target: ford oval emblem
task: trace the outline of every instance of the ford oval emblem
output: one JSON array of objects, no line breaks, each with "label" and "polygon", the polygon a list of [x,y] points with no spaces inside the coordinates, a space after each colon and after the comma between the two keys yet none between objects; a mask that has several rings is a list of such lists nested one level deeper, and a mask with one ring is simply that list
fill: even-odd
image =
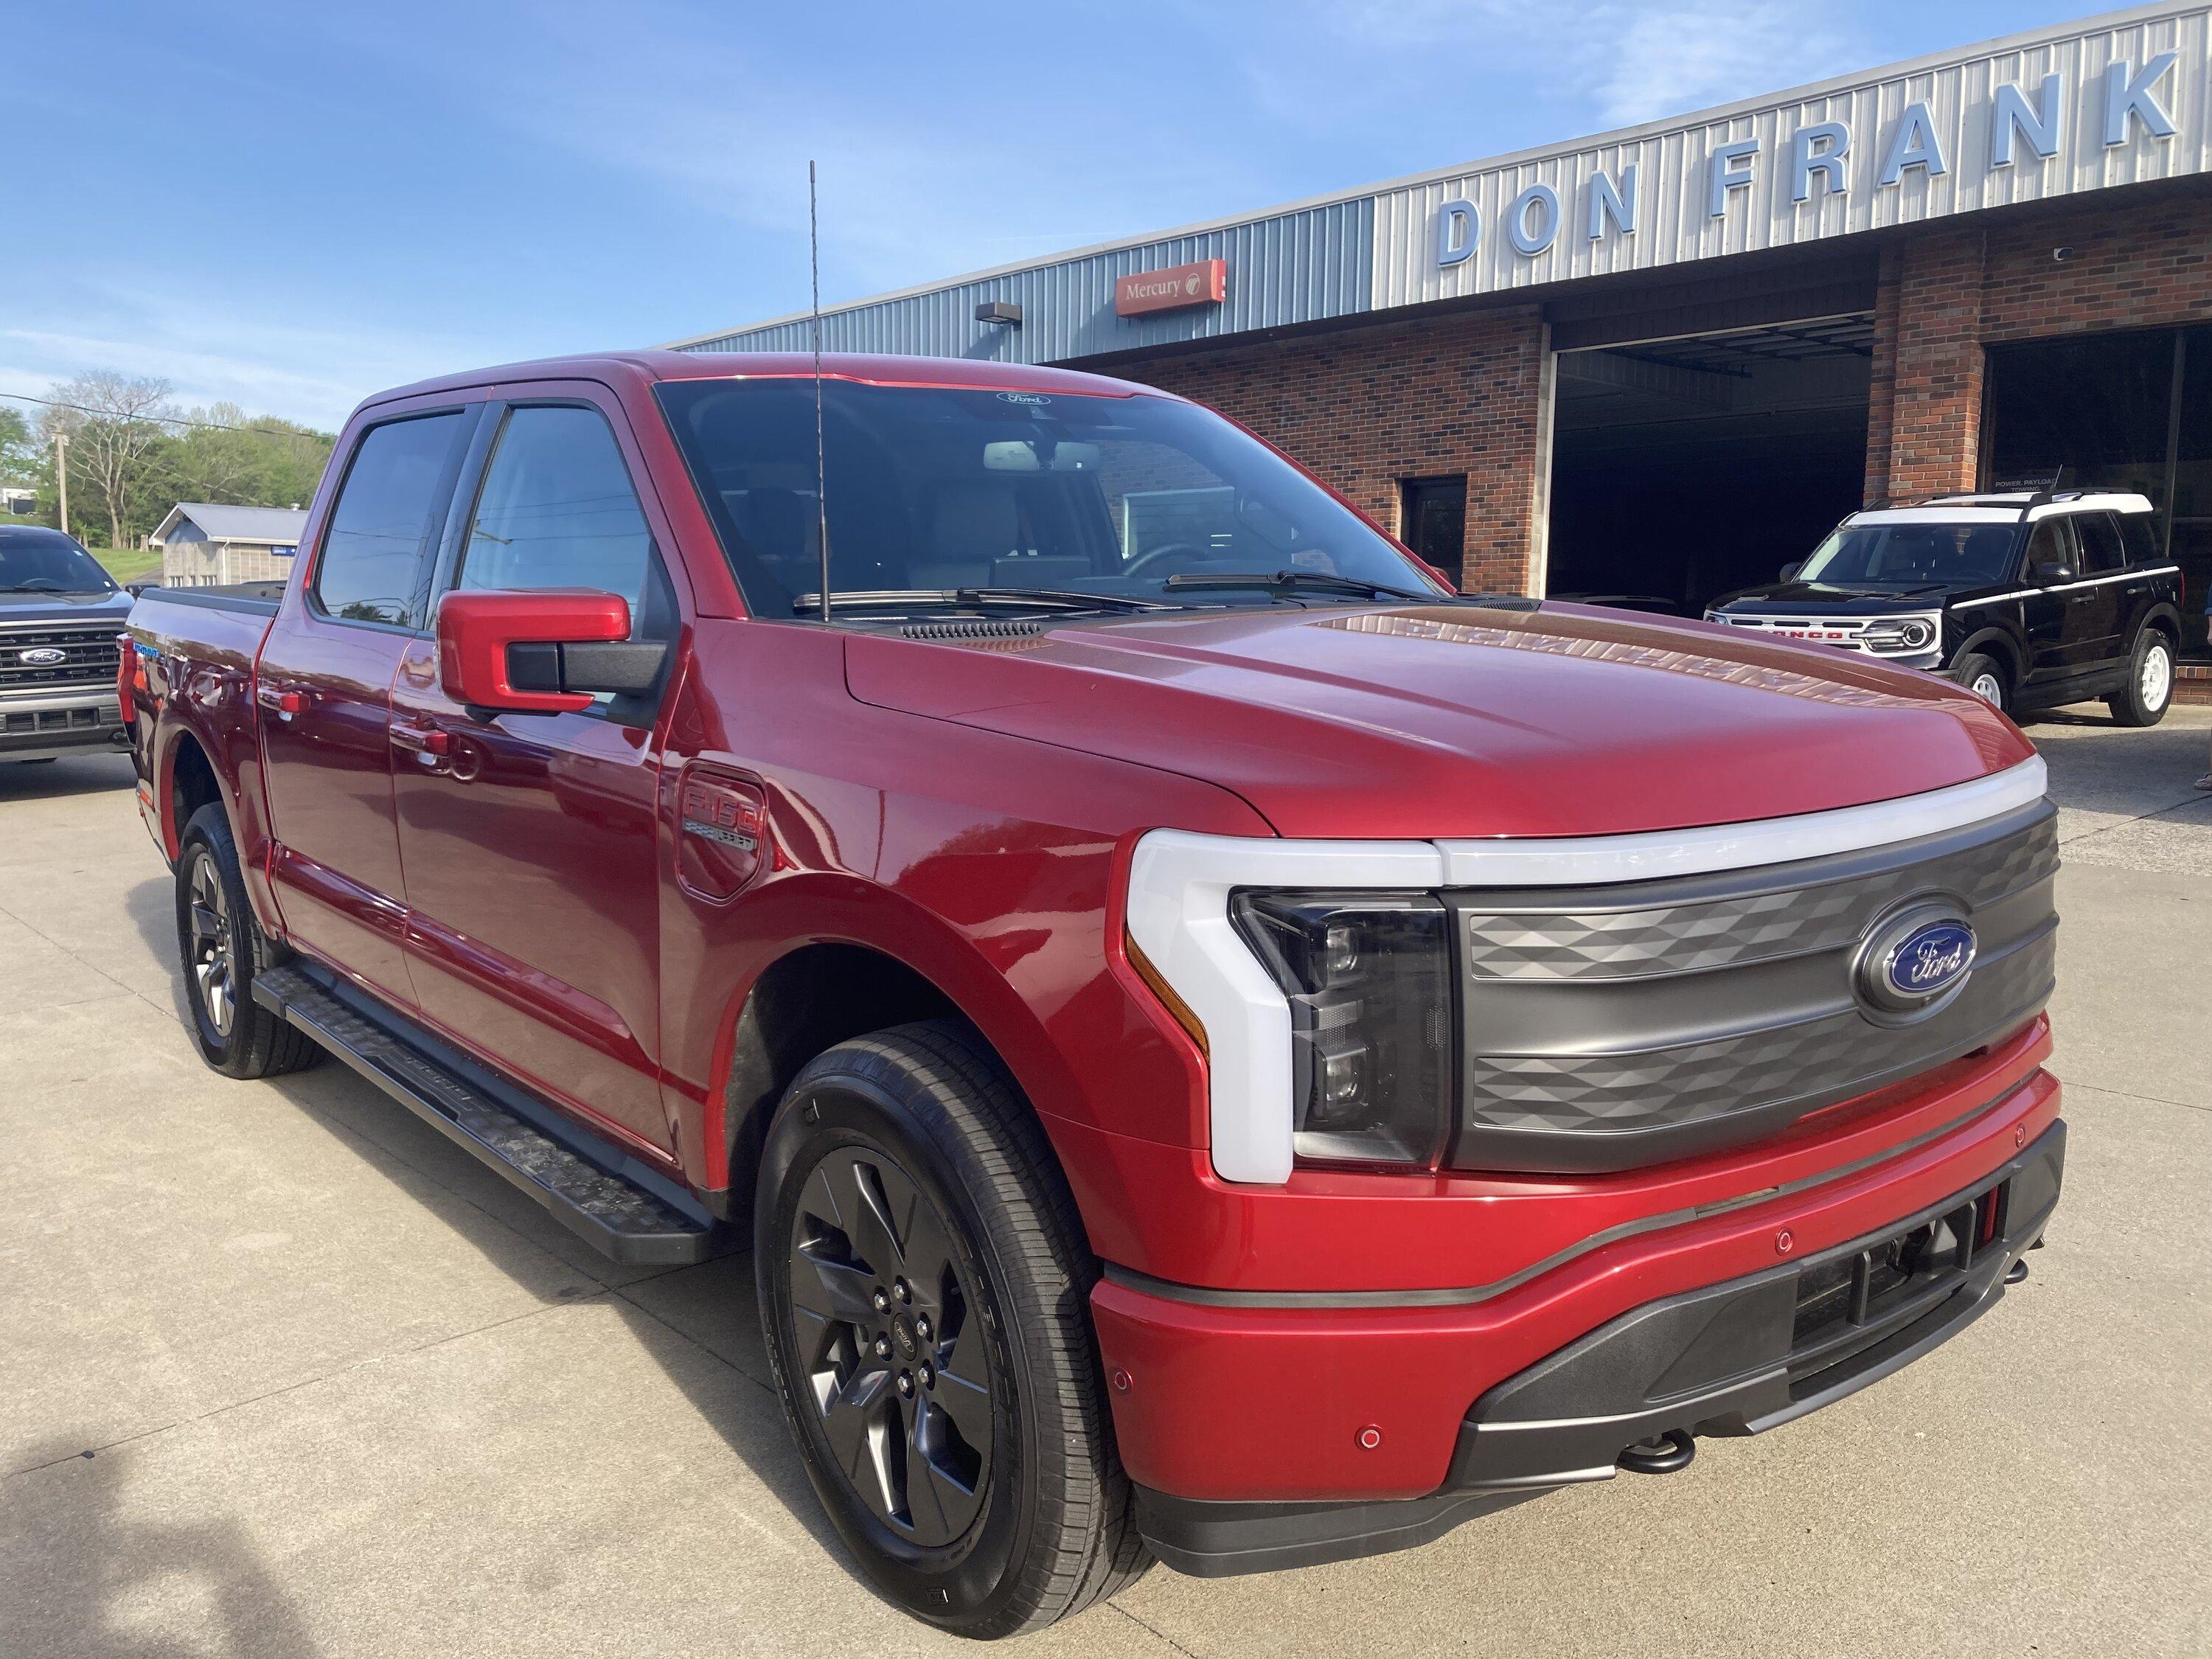
[{"label": "ford oval emblem", "polygon": [[1893,1018],[1930,1012],[1963,984],[1975,963],[1978,945],[1976,932],[1967,920],[1946,906],[1920,906],[1886,921],[1871,932],[1858,954],[1855,974],[1856,994],[1871,1012]]},{"label": "ford oval emblem", "polygon": [[18,661],[25,665],[46,666],[60,665],[67,662],[66,650],[51,647],[24,649],[18,653]]}]

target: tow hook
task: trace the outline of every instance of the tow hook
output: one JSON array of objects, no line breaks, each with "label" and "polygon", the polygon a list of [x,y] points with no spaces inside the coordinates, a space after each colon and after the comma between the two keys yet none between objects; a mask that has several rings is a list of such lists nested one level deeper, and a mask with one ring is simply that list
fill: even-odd
[{"label": "tow hook", "polygon": [[1624,1448],[1617,1460],[1618,1467],[1629,1472],[1649,1474],[1663,1474],[1677,1472],[1689,1466],[1695,1455],[1694,1439],[1688,1431],[1678,1429]]},{"label": "tow hook", "polygon": [[2030,1273],[2029,1265],[2023,1257],[2015,1261],[2004,1274],[2004,1283],[2008,1285],[2017,1285],[2026,1280]]}]

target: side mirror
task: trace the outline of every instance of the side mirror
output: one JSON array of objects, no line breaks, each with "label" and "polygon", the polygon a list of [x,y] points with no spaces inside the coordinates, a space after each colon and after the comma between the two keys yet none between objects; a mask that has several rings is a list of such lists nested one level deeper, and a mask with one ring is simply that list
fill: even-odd
[{"label": "side mirror", "polygon": [[1786,584],[1796,580],[1803,568],[1803,561],[1787,564],[1781,568],[1778,579],[1779,582]]},{"label": "side mirror", "polygon": [[440,602],[435,623],[441,677],[446,693],[465,705],[495,711],[529,713],[576,712],[590,707],[594,694],[647,692],[658,680],[667,653],[665,644],[629,641],[631,624],[629,603],[619,595],[587,590],[510,591],[449,592]]},{"label": "side mirror", "polygon": [[2039,560],[2033,562],[2028,568],[2028,580],[2043,586],[2072,580],[2077,574],[2071,565],[2061,560]]}]

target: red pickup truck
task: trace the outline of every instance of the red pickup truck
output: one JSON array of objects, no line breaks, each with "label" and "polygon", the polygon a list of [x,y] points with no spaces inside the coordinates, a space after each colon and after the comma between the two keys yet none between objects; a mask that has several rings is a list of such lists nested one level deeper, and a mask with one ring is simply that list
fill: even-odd
[{"label": "red pickup truck", "polygon": [[1113,1591],[1154,1557],[1200,1575],[1261,1571],[1403,1547],[1549,1488],[1686,1465],[1698,1437],[1759,1432],[1856,1390],[1950,1338],[2020,1279],[2058,1198],[2064,1131],[2048,1058],[2057,850],[2042,763],[2001,712],[1938,678],[1717,626],[1455,591],[1317,481],[1223,417],[1153,389],[1063,371],[913,359],[631,353],[459,374],[370,399],[346,426],[282,599],[157,590],[134,610],[120,672],[146,819],[171,866],[192,1031],[212,1066],[254,1079],[332,1053],[623,1261],[684,1264],[748,1241],[781,1402],[822,1501],[869,1576],[918,1617],[975,1637],[1030,1629]]}]

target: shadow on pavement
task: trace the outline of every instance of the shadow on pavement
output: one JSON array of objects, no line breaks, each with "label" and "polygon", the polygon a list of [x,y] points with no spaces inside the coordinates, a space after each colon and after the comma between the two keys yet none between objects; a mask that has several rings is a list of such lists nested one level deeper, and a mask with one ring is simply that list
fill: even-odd
[{"label": "shadow on pavement", "polygon": [[0,1641],[12,1656],[87,1654],[106,1659],[168,1659],[207,1654],[312,1656],[317,1650],[297,1611],[234,1521],[167,1521],[131,1515],[123,1460],[112,1454],[94,1456],[70,1442],[55,1441],[32,1450],[28,1462],[39,1474],[14,1480],[0,1509]]},{"label": "shadow on pavement", "polygon": [[137,776],[131,759],[126,754],[96,751],[80,757],[68,757],[41,763],[0,762],[0,804],[23,799],[53,799],[133,787]]}]

